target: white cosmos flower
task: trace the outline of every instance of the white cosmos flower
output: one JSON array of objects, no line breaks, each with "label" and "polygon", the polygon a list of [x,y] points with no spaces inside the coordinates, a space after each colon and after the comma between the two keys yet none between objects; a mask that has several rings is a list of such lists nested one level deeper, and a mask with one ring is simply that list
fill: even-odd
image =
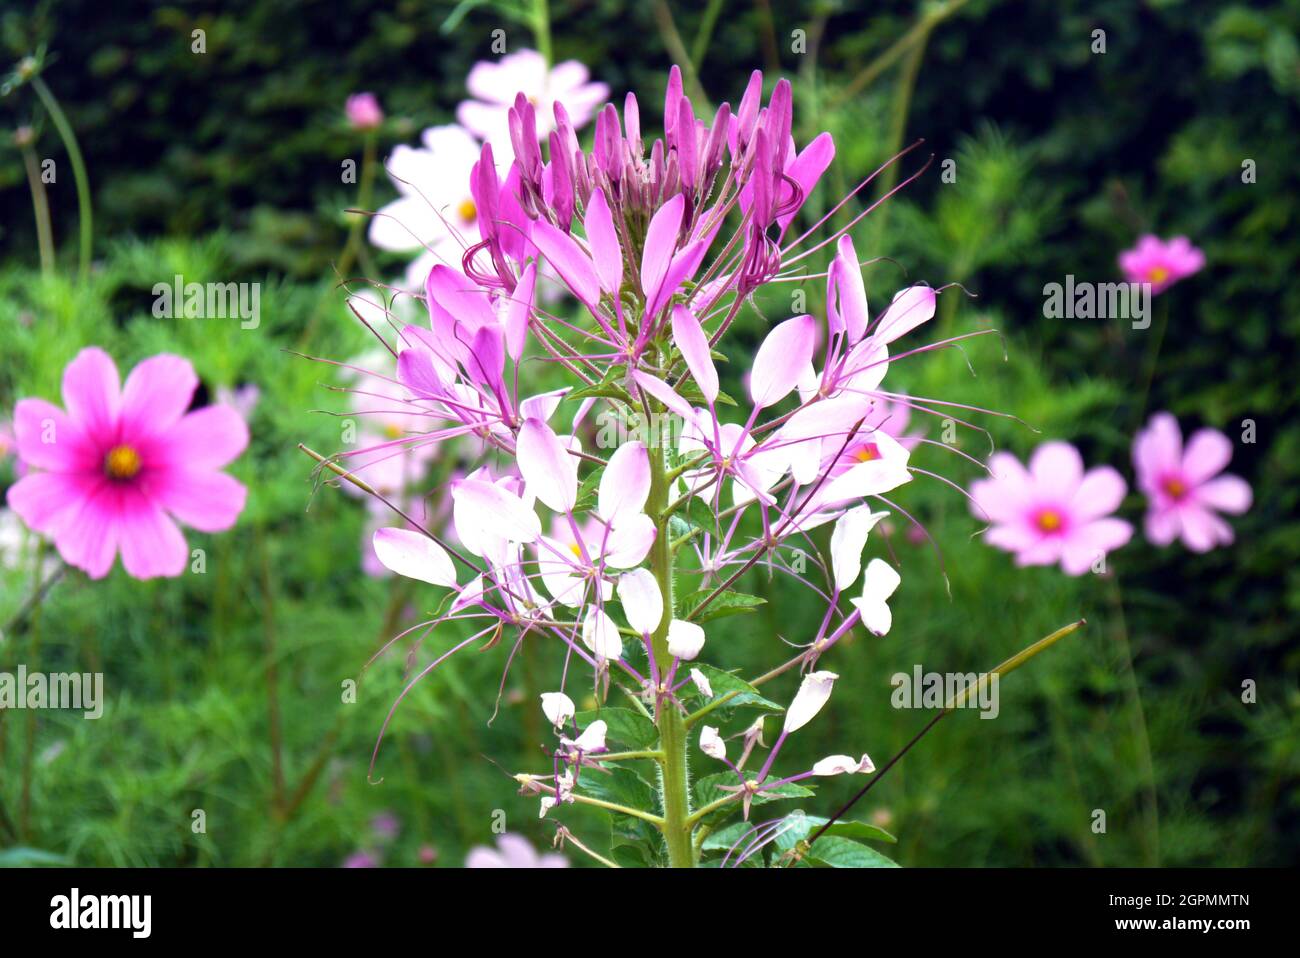
[{"label": "white cosmos flower", "polygon": [[669,653],[674,657],[686,660],[694,660],[699,654],[705,642],[705,631],[698,625],[681,619],[673,619],[669,625],[667,636],[667,645]]},{"label": "white cosmos flower", "polygon": [[864,754],[859,761],[848,755],[835,755],[829,756],[815,763],[812,769],[813,774],[819,776],[829,776],[852,773],[868,774],[874,771],[875,767],[868,755]]},{"label": "white cosmos flower", "polygon": [[901,582],[901,578],[896,570],[887,562],[875,557],[868,565],[865,575],[862,596],[851,600],[857,609],[866,628],[874,634],[883,635],[888,633],[892,625],[892,614],[887,602]]},{"label": "white cosmos flower", "polygon": [[576,708],[571,698],[562,692],[547,692],[541,694],[542,708],[545,715],[554,727],[559,728],[571,720],[576,713]]},{"label": "white cosmos flower", "polygon": [[726,753],[726,746],[718,731],[715,727],[704,725],[701,731],[699,743],[702,751],[711,757],[720,760],[725,759]]},{"label": "white cosmos flower", "polygon": [[828,671],[818,671],[805,674],[800,687],[786,713],[784,728],[784,733],[792,733],[807,724],[824,706],[829,699],[834,681],[838,678],[838,674]]},{"label": "white cosmos flower", "polygon": [[406,287],[410,293],[423,293],[425,280],[433,266],[442,263],[459,266],[464,250],[480,240],[476,207],[470,189],[471,171],[480,154],[480,146],[468,130],[456,125],[431,127],[422,133],[422,147],[397,146],[384,163],[400,197],[380,209],[370,222],[369,236],[371,243],[381,249],[418,254],[407,270]]}]

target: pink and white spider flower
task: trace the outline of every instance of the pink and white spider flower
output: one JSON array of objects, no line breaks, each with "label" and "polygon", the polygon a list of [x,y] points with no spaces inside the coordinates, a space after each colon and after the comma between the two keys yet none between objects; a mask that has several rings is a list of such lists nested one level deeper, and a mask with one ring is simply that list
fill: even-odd
[{"label": "pink and white spider flower", "polygon": [[[599,702],[616,685],[679,750],[691,707],[720,708],[721,674],[699,660],[719,646],[705,634],[711,605],[760,562],[817,594],[826,612],[794,664],[807,673],[781,733],[747,798],[763,787],[780,744],[823,706],[836,675],[817,668],[817,658],[858,625],[884,636],[893,624],[888,603],[900,577],[888,563],[866,556],[868,534],[887,512],[912,517],[888,497],[926,471],[911,462],[926,440],[903,432],[913,412],[956,419],[971,407],[901,393],[885,385],[890,365],[957,341],[918,344],[907,339],[933,318],[940,289],[909,285],[871,312],[862,267],[849,234],[871,207],[822,239],[812,238],[872,177],[804,232],[794,227],[835,153],[828,133],[795,143],[790,84],[780,79],[764,101],[762,74],[754,73],[738,105],[698,117],[674,67],[667,84],[662,137],[647,135],[636,96],[598,111],[591,149],[578,145],[579,111],[559,103],[543,117],[544,103],[522,91],[504,107],[511,148],[485,144],[468,178],[478,235],[457,261],[433,265],[422,283],[427,320],[400,325],[393,348],[400,409],[412,417],[411,442],[472,448],[482,463],[448,485],[458,549],[440,539],[389,557],[395,570],[455,592],[444,613],[421,628],[464,619],[483,629],[446,652],[507,629],[551,644],[563,661],[563,689],[571,666],[590,668]],[[778,319],[739,372],[746,391],[739,405],[723,393],[717,358],[726,354],[726,334],[754,292],[766,284],[826,279],[826,309]],[[592,410],[651,431],[612,448],[583,442]],[[593,730],[573,728],[572,700],[549,698],[543,708],[571,741],[559,754],[571,773],[587,763],[566,758]],[[584,796],[581,782],[540,785],[547,776],[528,776],[526,785],[552,805]],[[566,314],[551,313],[539,293],[553,282],[577,301]],[[866,769],[870,761],[830,756],[815,774]],[[829,562],[811,535],[823,525],[832,528]],[[725,745],[712,725],[703,744],[725,762]],[[615,741],[628,727],[611,721],[605,733]],[[807,568],[788,558],[797,549],[810,560]],[[745,761],[759,737],[746,732]],[[640,743],[637,756],[663,754]],[[538,386],[540,368],[555,373]]]}]

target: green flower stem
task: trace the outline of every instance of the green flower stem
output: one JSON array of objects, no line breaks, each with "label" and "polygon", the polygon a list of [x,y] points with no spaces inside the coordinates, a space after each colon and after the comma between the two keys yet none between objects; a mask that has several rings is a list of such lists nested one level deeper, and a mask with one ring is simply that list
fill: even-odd
[{"label": "green flower stem", "polygon": [[84,280],[88,274],[92,248],[93,220],[90,186],[85,166],[75,135],[71,126],[49,87],[39,75],[31,79],[32,86],[48,112],[67,151],[72,165],[78,198],[80,239],[79,258],[79,277]]},{"label": "green flower stem", "polygon": [[35,153],[30,146],[24,145],[21,149],[32,198],[34,214],[36,223],[41,271],[43,276],[52,275],[55,267],[55,256],[47,193],[41,179],[38,160]]},{"label": "green flower stem", "polygon": [[720,808],[741,798],[745,793],[743,792],[736,792],[719,798],[695,811],[688,817],[687,821],[688,825],[693,825],[698,821],[707,815]]},{"label": "green flower stem", "polygon": [[593,759],[603,762],[649,759],[658,761],[664,759],[664,754],[656,750],[646,750],[642,751],[633,751],[610,753],[603,753],[593,756]]},{"label": "green flower stem", "polygon": [[548,4],[547,0],[533,0],[531,12],[531,25],[536,39],[538,50],[542,55],[548,68],[553,64],[553,52]]},{"label": "green flower stem", "polygon": [[[664,817],[661,829],[667,845],[670,865],[674,867],[693,867],[694,859],[691,841],[686,729],[680,712],[668,696],[658,698],[656,709],[656,725],[660,733],[661,769],[661,794]],[[650,451],[651,486],[646,509],[656,523],[656,538],[651,554],[651,568],[663,596],[664,612],[659,626],[652,638],[652,650],[660,676],[665,676],[673,661],[667,647],[667,631],[674,612],[673,577],[673,557],[669,532],[668,483],[665,462],[666,450],[661,446]]]},{"label": "green flower stem", "polygon": [[683,724],[688,729],[701,719],[705,717],[714,710],[726,704],[741,692],[735,691],[726,694],[685,717]]}]

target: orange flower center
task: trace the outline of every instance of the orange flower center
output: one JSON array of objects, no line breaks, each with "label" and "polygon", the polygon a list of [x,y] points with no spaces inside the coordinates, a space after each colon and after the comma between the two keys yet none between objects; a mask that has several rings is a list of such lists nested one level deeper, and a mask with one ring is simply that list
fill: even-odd
[{"label": "orange flower center", "polygon": [[858,462],[867,462],[876,460],[881,458],[878,448],[874,443],[868,443],[859,447],[854,451],[853,456]]},{"label": "orange flower center", "polygon": [[119,445],[112,448],[105,457],[104,464],[104,472],[109,478],[117,480],[127,480],[135,477],[140,472],[141,464],[139,455],[132,447],[125,445]]},{"label": "orange flower center", "polygon": [[1164,491],[1173,499],[1178,500],[1182,499],[1187,493],[1187,485],[1180,478],[1172,477],[1165,480],[1163,484]]},{"label": "orange flower center", "polygon": [[395,423],[389,423],[384,428],[385,435],[390,439],[397,439],[402,437],[404,431]]},{"label": "orange flower center", "polygon": [[1150,269],[1148,273],[1148,280],[1152,283],[1161,283],[1169,278],[1170,272],[1168,268],[1164,266],[1155,266]]},{"label": "orange flower center", "polygon": [[476,205],[472,199],[465,199],[458,205],[457,210],[458,215],[465,223],[471,223],[475,221],[477,212]]},{"label": "orange flower center", "polygon": [[1059,512],[1052,509],[1046,509],[1038,514],[1036,521],[1040,530],[1048,533],[1057,531],[1063,526],[1063,519]]}]

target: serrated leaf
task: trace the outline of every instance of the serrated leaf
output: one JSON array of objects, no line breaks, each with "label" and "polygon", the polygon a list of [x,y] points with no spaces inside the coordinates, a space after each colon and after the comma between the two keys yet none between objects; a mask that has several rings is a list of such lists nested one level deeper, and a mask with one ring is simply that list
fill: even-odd
[{"label": "serrated leaf", "polygon": [[577,793],[653,814],[660,812],[657,792],[631,768],[620,765],[611,765],[606,772],[584,769],[575,788]]},{"label": "serrated leaf", "polygon": [[599,710],[591,710],[578,713],[574,718],[579,727],[584,729],[592,722],[598,719],[603,720],[607,723],[607,742],[617,743],[629,750],[643,750],[652,748],[658,743],[658,731],[651,720],[633,710],[614,707],[606,707]]},{"label": "serrated leaf", "polygon": [[804,855],[804,860],[823,867],[842,868],[854,868],[899,867],[897,863],[870,847],[843,837],[827,836],[818,839]]},{"label": "serrated leaf", "polygon": [[722,617],[746,613],[755,611],[757,607],[766,603],[765,598],[729,590],[725,590],[716,596],[702,612],[693,616],[689,616],[714,590],[704,589],[696,592],[682,600],[682,608],[694,622],[701,623]]}]

